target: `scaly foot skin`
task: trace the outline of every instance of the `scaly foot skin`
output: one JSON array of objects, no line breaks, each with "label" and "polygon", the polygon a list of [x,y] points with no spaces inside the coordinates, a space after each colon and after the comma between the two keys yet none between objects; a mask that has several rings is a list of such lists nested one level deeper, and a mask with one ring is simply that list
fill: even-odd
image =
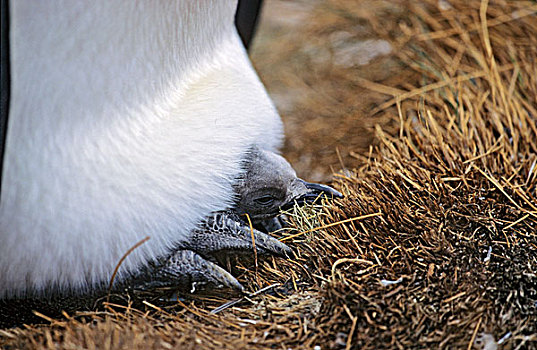
[{"label": "scaly foot skin", "polygon": [[171,254],[161,265],[156,265],[149,269],[141,278],[134,282],[132,288],[135,293],[155,291],[194,291],[197,285],[211,284],[216,286],[229,288],[240,291],[244,290],[243,286],[228,272],[219,266],[205,259],[198,254],[190,250],[184,249],[180,249]]},{"label": "scaly foot skin", "polygon": [[191,238],[186,247],[195,251],[213,262],[221,254],[236,253],[234,254],[249,253],[253,253],[254,245],[257,250],[257,254],[266,255],[273,255],[283,257],[290,257],[292,252],[290,248],[276,239],[252,227],[236,213],[232,211],[215,212],[201,224],[192,234]]},{"label": "scaly foot skin", "polygon": [[186,243],[181,245],[163,261],[151,267],[133,286],[134,291],[145,292],[153,290],[170,290],[193,291],[197,286],[206,284],[234,289],[243,293],[244,288],[232,275],[217,264],[229,256],[254,255],[254,245],[257,253],[261,256],[273,255],[283,257],[290,257],[292,253],[291,249],[276,239],[262,232],[252,228],[233,211],[214,212],[191,233],[191,239]]}]

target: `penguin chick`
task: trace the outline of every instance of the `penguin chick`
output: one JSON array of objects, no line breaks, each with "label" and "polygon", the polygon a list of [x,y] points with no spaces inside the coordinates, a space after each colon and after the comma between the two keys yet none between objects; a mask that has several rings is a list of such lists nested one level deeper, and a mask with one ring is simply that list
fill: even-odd
[{"label": "penguin chick", "polygon": [[276,153],[253,147],[246,161],[246,172],[236,185],[235,190],[237,197],[236,205],[233,209],[240,215],[248,214],[254,225],[264,227],[271,226],[281,211],[291,207],[296,203],[300,204],[311,203],[321,195],[338,198],[343,197],[341,193],[328,186],[320,184],[307,182],[297,177],[296,173],[287,160]]}]

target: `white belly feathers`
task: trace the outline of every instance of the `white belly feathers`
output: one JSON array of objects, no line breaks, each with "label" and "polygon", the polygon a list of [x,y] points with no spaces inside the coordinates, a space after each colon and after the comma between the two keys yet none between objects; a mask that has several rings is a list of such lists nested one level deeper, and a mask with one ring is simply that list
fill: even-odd
[{"label": "white belly feathers", "polygon": [[275,150],[282,141],[282,126],[279,117],[249,62],[233,24],[236,3],[228,1],[194,1],[168,2],[104,0],[100,1],[10,1],[11,39],[11,100],[0,208],[0,297],[42,293],[48,289],[82,290],[107,282],[121,256],[134,244],[147,235],[152,238],[127,258],[120,271],[127,272],[166,252],[174,243],[183,240],[202,218],[229,205],[233,194],[233,184],[241,172],[241,163],[248,149],[255,144],[264,149]]}]

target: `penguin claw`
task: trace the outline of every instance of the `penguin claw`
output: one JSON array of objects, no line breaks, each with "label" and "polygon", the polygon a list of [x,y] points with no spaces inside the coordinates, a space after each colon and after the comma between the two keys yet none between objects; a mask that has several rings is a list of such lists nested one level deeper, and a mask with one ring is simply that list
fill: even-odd
[{"label": "penguin claw", "polygon": [[154,266],[141,278],[134,285],[133,290],[140,292],[144,292],[160,290],[181,291],[188,291],[192,294],[195,290],[197,285],[203,285],[208,284],[220,287],[224,287],[243,292],[244,288],[237,279],[224,269],[214,263],[208,261],[198,254],[190,250],[182,249],[176,251],[160,264]]}]

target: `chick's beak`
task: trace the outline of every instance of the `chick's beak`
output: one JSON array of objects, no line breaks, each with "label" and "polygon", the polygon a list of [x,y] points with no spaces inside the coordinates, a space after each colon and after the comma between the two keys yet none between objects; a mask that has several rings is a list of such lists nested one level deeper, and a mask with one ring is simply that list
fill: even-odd
[{"label": "chick's beak", "polygon": [[310,192],[306,195],[311,194],[313,194],[317,196],[323,194],[329,197],[336,198],[343,198],[343,196],[340,192],[329,186],[321,184],[315,183],[311,183],[304,181],[302,181],[306,187]]},{"label": "chick's beak", "polygon": [[281,209],[286,210],[294,206],[295,202],[300,205],[309,204],[313,203],[319,196],[323,195],[329,198],[343,198],[343,195],[338,191],[329,186],[321,184],[315,183],[310,183],[300,179],[299,180],[304,187],[305,185],[305,193],[293,198],[293,199],[284,205]]}]

